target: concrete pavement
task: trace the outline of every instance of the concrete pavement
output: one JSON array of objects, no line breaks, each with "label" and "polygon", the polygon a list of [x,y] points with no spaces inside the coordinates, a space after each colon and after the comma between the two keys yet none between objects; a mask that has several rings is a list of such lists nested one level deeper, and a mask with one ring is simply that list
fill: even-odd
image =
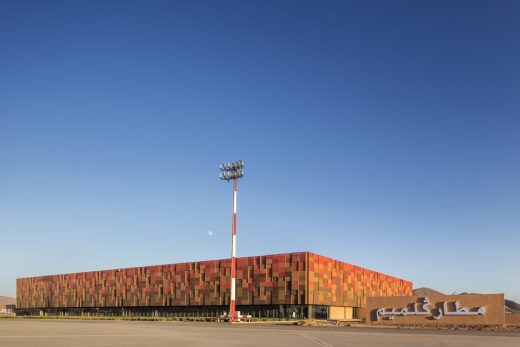
[{"label": "concrete pavement", "polygon": [[520,335],[512,333],[428,330],[377,329],[340,327],[308,327],[289,325],[271,325],[208,323],[162,322],[43,320],[0,319],[0,347],[19,347],[42,346],[65,347],[99,347],[122,346],[141,347],[186,346],[267,346],[338,347],[342,346],[363,347],[396,347],[439,346],[448,347],[469,346],[520,347]]}]

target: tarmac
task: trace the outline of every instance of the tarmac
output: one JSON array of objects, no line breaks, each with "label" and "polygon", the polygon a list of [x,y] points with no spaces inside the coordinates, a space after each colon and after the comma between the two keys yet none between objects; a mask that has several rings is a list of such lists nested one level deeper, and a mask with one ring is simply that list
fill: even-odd
[{"label": "tarmac", "polygon": [[65,347],[92,347],[129,346],[133,347],[210,346],[267,346],[338,347],[342,346],[363,347],[410,347],[427,346],[460,347],[464,346],[479,347],[520,347],[520,334],[507,332],[479,331],[460,331],[420,329],[394,329],[335,327],[311,327],[291,325],[261,324],[253,324],[241,323],[232,325],[228,323],[182,322],[95,321],[64,320],[0,319],[0,346],[17,347],[42,346]]}]

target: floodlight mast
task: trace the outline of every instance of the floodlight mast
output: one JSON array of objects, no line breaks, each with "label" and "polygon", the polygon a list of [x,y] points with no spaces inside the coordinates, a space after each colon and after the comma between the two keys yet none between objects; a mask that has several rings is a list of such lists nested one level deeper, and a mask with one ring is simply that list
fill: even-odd
[{"label": "floodlight mast", "polygon": [[221,173],[220,174],[220,179],[228,181],[233,180],[233,207],[232,230],[231,272],[231,284],[230,307],[230,311],[229,315],[231,324],[236,321],[236,244],[237,222],[237,180],[244,175],[243,169],[244,165],[243,161],[239,160],[238,162],[222,164],[220,166]]}]

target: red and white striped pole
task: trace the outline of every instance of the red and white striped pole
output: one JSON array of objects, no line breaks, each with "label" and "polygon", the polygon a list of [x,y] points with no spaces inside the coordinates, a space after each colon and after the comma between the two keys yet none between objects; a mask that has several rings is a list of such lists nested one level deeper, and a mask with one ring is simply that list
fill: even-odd
[{"label": "red and white striped pole", "polygon": [[234,177],[233,204],[233,211],[232,234],[232,242],[231,265],[231,287],[230,310],[230,322],[233,323],[236,319],[236,264],[236,249],[237,213],[237,179],[238,178]]},{"label": "red and white striped pole", "polygon": [[237,317],[236,316],[236,237],[237,225],[236,227],[237,219],[237,182],[239,178],[243,177],[244,173],[243,171],[244,165],[243,161],[241,160],[237,162],[224,164],[220,165],[221,174],[219,179],[228,181],[233,180],[233,209],[232,232],[232,242],[231,265],[230,311],[229,315],[231,323],[235,322]]}]

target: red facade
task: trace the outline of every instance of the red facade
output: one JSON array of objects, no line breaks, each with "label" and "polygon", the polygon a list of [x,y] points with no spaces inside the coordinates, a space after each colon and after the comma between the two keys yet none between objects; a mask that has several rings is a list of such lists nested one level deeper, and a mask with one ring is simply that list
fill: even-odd
[{"label": "red facade", "polygon": [[[36,277],[17,279],[17,308],[64,308],[89,307],[190,306],[229,305],[230,292],[230,259],[120,269]],[[308,304],[363,307],[365,303],[365,295],[411,295],[412,283],[311,253],[304,252],[285,254],[237,258],[237,305],[301,305]]]},{"label": "red facade", "polygon": [[366,296],[407,296],[412,295],[412,284],[411,282],[360,267],[315,254],[309,253],[307,260],[308,268],[308,290],[309,296],[306,303],[316,305],[339,306],[366,307]]}]

